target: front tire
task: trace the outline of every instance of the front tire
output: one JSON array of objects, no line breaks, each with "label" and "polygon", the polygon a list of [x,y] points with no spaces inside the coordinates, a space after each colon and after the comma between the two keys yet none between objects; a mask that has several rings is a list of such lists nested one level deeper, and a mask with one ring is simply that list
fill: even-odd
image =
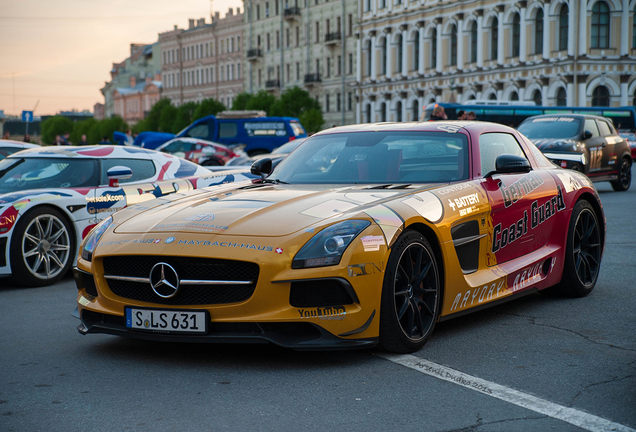
[{"label": "front tire", "polygon": [[593,208],[587,201],[581,200],[575,205],[571,217],[567,240],[564,268],[561,282],[550,290],[555,294],[571,297],[584,297],[591,293],[596,283],[599,274],[602,251],[600,226]]},{"label": "front tire", "polygon": [[623,158],[620,165],[618,179],[614,181],[610,182],[612,187],[616,191],[626,191],[630,188],[631,182],[631,161],[627,158]]},{"label": "front tire", "polygon": [[441,302],[441,284],[435,256],[429,243],[420,233],[408,229],[397,240],[390,255],[387,265],[382,292],[380,323],[380,346],[389,352],[406,353],[415,352],[423,347],[432,332],[439,315]]},{"label": "front tire", "polygon": [[59,210],[48,207],[40,207],[29,211],[17,222],[11,241],[10,253],[13,278],[17,284],[29,287],[45,286],[53,284],[61,279],[67,272],[72,264],[72,257],[75,250],[71,227],[64,216]]}]

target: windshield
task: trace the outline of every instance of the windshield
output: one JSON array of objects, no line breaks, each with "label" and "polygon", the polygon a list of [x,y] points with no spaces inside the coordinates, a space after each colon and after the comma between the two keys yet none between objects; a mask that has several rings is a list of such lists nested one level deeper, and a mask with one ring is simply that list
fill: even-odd
[{"label": "windshield", "polygon": [[518,127],[518,131],[525,135],[528,139],[556,139],[575,138],[580,132],[581,123],[580,119],[571,117],[538,117],[525,122]]},{"label": "windshield", "polygon": [[91,159],[31,158],[8,158],[0,161],[0,193],[6,193],[29,189],[83,187],[97,187],[100,179],[97,160]]},{"label": "windshield", "polygon": [[412,132],[360,132],[319,135],[308,139],[278,165],[270,177],[287,183],[306,184],[411,183],[450,182],[467,178],[468,157],[466,136],[460,133],[432,132]]},{"label": "windshield", "polygon": [[290,153],[303,142],[306,140],[304,138],[300,138],[295,140],[294,140],[284,144],[279,147],[278,147],[271,152],[271,154],[286,154]]}]

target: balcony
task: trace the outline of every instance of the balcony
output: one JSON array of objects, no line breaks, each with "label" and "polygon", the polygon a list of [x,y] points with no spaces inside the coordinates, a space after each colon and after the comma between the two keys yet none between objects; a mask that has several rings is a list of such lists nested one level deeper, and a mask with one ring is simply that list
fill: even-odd
[{"label": "balcony", "polygon": [[265,84],[266,89],[276,89],[280,87],[280,80],[276,79],[274,80],[267,80]]},{"label": "balcony", "polygon": [[247,52],[247,60],[252,62],[254,61],[258,61],[260,57],[261,59],[262,57],[262,50],[260,49],[249,49]]},{"label": "balcony", "polygon": [[331,47],[338,45],[341,41],[341,33],[339,30],[338,32],[334,32],[326,34],[325,39],[325,45],[328,46],[333,46]]},{"label": "balcony", "polygon": [[291,21],[296,20],[300,20],[300,8],[296,6],[292,6],[294,7],[288,7],[284,9],[284,19],[287,20]]},{"label": "balcony", "polygon": [[321,83],[321,79],[320,74],[316,73],[312,73],[314,74],[305,74],[304,77],[304,84],[307,86],[313,86]]}]

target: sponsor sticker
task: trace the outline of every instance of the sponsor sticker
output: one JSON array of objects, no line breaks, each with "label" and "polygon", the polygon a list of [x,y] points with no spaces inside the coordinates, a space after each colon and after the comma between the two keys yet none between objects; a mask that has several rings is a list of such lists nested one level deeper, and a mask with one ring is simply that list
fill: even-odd
[{"label": "sponsor sticker", "polygon": [[380,246],[386,244],[385,240],[383,236],[366,236],[361,238],[361,241],[365,252],[374,251],[379,251]]}]

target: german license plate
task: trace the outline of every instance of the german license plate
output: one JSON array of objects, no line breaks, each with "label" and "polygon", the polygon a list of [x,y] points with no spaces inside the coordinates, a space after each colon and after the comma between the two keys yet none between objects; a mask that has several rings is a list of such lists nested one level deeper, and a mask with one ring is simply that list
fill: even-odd
[{"label": "german license plate", "polygon": [[131,329],[167,333],[184,333],[205,334],[207,331],[207,313],[203,311],[179,310],[144,309],[128,307],[125,309],[126,321],[126,327]]}]

